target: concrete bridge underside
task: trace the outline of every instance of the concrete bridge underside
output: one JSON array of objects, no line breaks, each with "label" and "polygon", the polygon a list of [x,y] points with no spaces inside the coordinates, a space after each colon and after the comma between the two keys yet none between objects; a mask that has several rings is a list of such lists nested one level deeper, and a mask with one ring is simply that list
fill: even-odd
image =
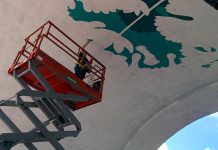
[{"label": "concrete bridge underside", "polygon": [[[218,65],[215,60],[218,58],[218,41],[218,18],[217,11],[203,1],[189,0],[168,0],[167,9],[170,12],[193,17],[193,21],[186,21],[164,16],[156,16],[155,23],[158,31],[169,41],[181,43],[182,47],[180,51],[184,56],[178,65],[174,61],[177,56],[171,53],[166,54],[170,64],[166,67],[140,68],[138,64],[141,55],[136,54],[132,56],[132,62],[129,66],[125,60],[126,58],[103,49],[112,44],[113,36],[119,36],[114,32],[104,29],[94,28],[103,24],[94,18],[93,22],[74,20],[69,16],[68,7],[75,8],[75,1],[71,0],[40,0],[36,1],[30,0],[0,0],[0,95],[0,99],[5,99],[16,93],[21,87],[7,74],[7,70],[12,63],[18,51],[24,43],[23,39],[33,31],[48,20],[50,20],[81,45],[85,43],[87,39],[92,38],[93,42],[88,45],[87,50],[95,57],[105,65],[107,69],[102,102],[75,112],[75,114],[81,122],[83,130],[77,138],[69,138],[65,139],[61,142],[67,150],[75,149],[76,150],[155,150],[172,135],[197,119],[218,111]],[[86,11],[93,10],[98,13],[98,10],[115,10],[115,8],[128,11],[135,11],[138,9],[146,9],[146,7],[142,7],[142,1],[138,0],[133,2],[126,0],[121,3],[114,0],[109,1],[93,0],[91,4],[88,0],[84,0],[83,4]],[[33,126],[28,119],[22,116],[20,111],[13,108],[3,108],[11,117],[22,130],[26,131]],[[142,52],[147,59],[145,63],[150,64],[158,62],[157,57],[152,57],[144,44],[145,52]],[[131,47],[129,42],[125,38],[117,37],[116,45]],[[53,149],[51,146],[45,143],[35,143],[39,149]],[[0,121],[0,133],[7,132],[10,130]],[[19,150],[25,149],[22,144],[13,148]],[[196,47],[203,47],[206,51],[197,50]],[[66,62],[73,69],[73,64],[66,60]],[[203,67],[208,63],[215,61],[207,67]],[[64,56],[58,55],[63,61]],[[206,50],[213,48],[213,51]],[[36,112],[40,116],[41,112]]]}]

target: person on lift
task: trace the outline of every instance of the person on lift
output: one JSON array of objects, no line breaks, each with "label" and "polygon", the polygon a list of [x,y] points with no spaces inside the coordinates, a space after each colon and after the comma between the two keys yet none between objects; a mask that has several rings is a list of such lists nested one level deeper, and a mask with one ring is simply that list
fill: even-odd
[{"label": "person on lift", "polygon": [[[75,75],[81,79],[82,81],[85,77],[87,72],[88,73],[91,73],[91,65],[93,60],[91,58],[90,62],[87,58],[85,53],[80,50],[78,53],[79,57],[78,61],[75,67],[74,66],[75,74]],[[95,81],[92,85],[92,86],[95,90],[99,91],[101,87],[101,81]],[[83,49],[85,49],[85,47],[93,40],[89,40],[84,44]]]},{"label": "person on lift", "polygon": [[86,74],[86,73],[90,73],[91,72],[90,65],[91,65],[89,61],[86,57],[83,52],[79,52],[79,58],[78,62],[74,68],[75,72],[76,77],[77,76],[82,80],[85,78]]},{"label": "person on lift", "polygon": [[[79,54],[78,52],[79,57],[78,61],[75,67],[74,66],[75,75],[81,79],[82,81],[85,78],[86,74],[86,73],[90,73],[91,71],[91,67],[90,67],[92,62],[88,60],[84,52],[81,51],[83,50],[79,50]],[[85,47],[93,40],[88,39],[90,40],[86,40],[88,41],[84,44],[83,49],[85,49]]]}]

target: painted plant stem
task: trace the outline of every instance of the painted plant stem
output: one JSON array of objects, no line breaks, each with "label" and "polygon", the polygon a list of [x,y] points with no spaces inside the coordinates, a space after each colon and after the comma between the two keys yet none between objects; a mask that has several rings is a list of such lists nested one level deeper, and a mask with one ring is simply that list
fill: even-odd
[{"label": "painted plant stem", "polygon": [[[144,13],[141,15],[135,20],[125,28],[119,33],[121,35],[125,32],[132,26],[146,15],[146,13]],[[161,0],[158,2],[153,6],[149,9],[149,13],[163,2],[166,0]]]}]

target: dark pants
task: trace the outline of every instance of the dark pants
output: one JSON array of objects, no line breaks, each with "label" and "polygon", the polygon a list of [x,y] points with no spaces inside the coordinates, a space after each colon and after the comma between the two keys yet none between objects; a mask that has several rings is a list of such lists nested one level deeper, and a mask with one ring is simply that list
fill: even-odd
[{"label": "dark pants", "polygon": [[84,79],[87,71],[87,69],[84,69],[77,64],[74,68],[75,72],[76,77],[77,75],[82,81]]}]

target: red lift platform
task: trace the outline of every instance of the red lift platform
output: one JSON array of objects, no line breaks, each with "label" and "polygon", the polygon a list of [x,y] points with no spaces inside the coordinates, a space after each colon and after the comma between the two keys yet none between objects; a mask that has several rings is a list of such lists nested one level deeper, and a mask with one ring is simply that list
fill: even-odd
[{"label": "red lift platform", "polygon": [[[64,150],[64,148],[59,141],[66,137],[77,137],[82,130],[80,122],[73,114],[72,110],[77,110],[101,101],[105,75],[105,66],[103,65],[89,53],[84,49],[88,42],[83,47],[78,44],[51,22],[48,21],[25,39],[25,43],[21,50],[18,53],[12,65],[8,71],[9,75],[13,76],[21,86],[22,90],[18,91],[12,98],[5,100],[0,100],[0,118],[13,133],[0,133],[0,150],[8,150],[18,144],[24,144],[29,150],[38,150],[34,142],[49,142],[55,149]],[[8,115],[1,108],[2,106],[19,108],[28,118],[33,123],[35,127],[25,132],[21,131]],[[85,64],[89,71],[83,80],[74,73],[72,71],[76,65],[76,64],[81,63],[81,60],[86,60]],[[38,108],[47,117],[46,121],[42,122],[39,115],[38,117],[31,108]],[[50,130],[46,127],[49,125],[53,125],[56,130]],[[72,125],[75,127],[71,130],[64,128]],[[99,82],[98,87],[94,86]],[[31,101],[25,98],[29,97]],[[81,58],[81,53],[84,56]]]},{"label": "red lift platform", "polygon": [[[39,81],[30,70],[28,63],[30,61],[34,61],[38,70],[48,82],[53,89],[58,93],[71,94],[81,96],[87,96],[90,98],[84,102],[73,102],[66,99],[64,103],[74,110],[80,109],[93,104],[101,101],[102,97],[102,93],[106,67],[102,64],[82,47],[73,40],[56,26],[52,22],[48,21],[25,39],[25,44],[20,52],[19,51],[14,62],[10,68],[8,72],[11,76],[15,70],[18,75],[19,73],[18,77],[23,79],[26,83],[35,89],[41,91],[45,91],[45,89]],[[87,58],[93,62],[89,64],[89,68],[91,68],[91,71],[84,81],[77,77],[72,71],[76,63],[79,59],[79,52],[82,52]],[[45,52],[46,48],[42,48],[44,41],[49,42],[49,45],[53,44],[53,49],[57,49],[63,53],[67,54],[69,59],[68,61],[72,62],[72,68],[69,69]],[[88,85],[86,80],[89,76],[89,74],[92,78],[93,82],[99,81],[100,85],[100,90],[93,89],[92,85]]]}]

